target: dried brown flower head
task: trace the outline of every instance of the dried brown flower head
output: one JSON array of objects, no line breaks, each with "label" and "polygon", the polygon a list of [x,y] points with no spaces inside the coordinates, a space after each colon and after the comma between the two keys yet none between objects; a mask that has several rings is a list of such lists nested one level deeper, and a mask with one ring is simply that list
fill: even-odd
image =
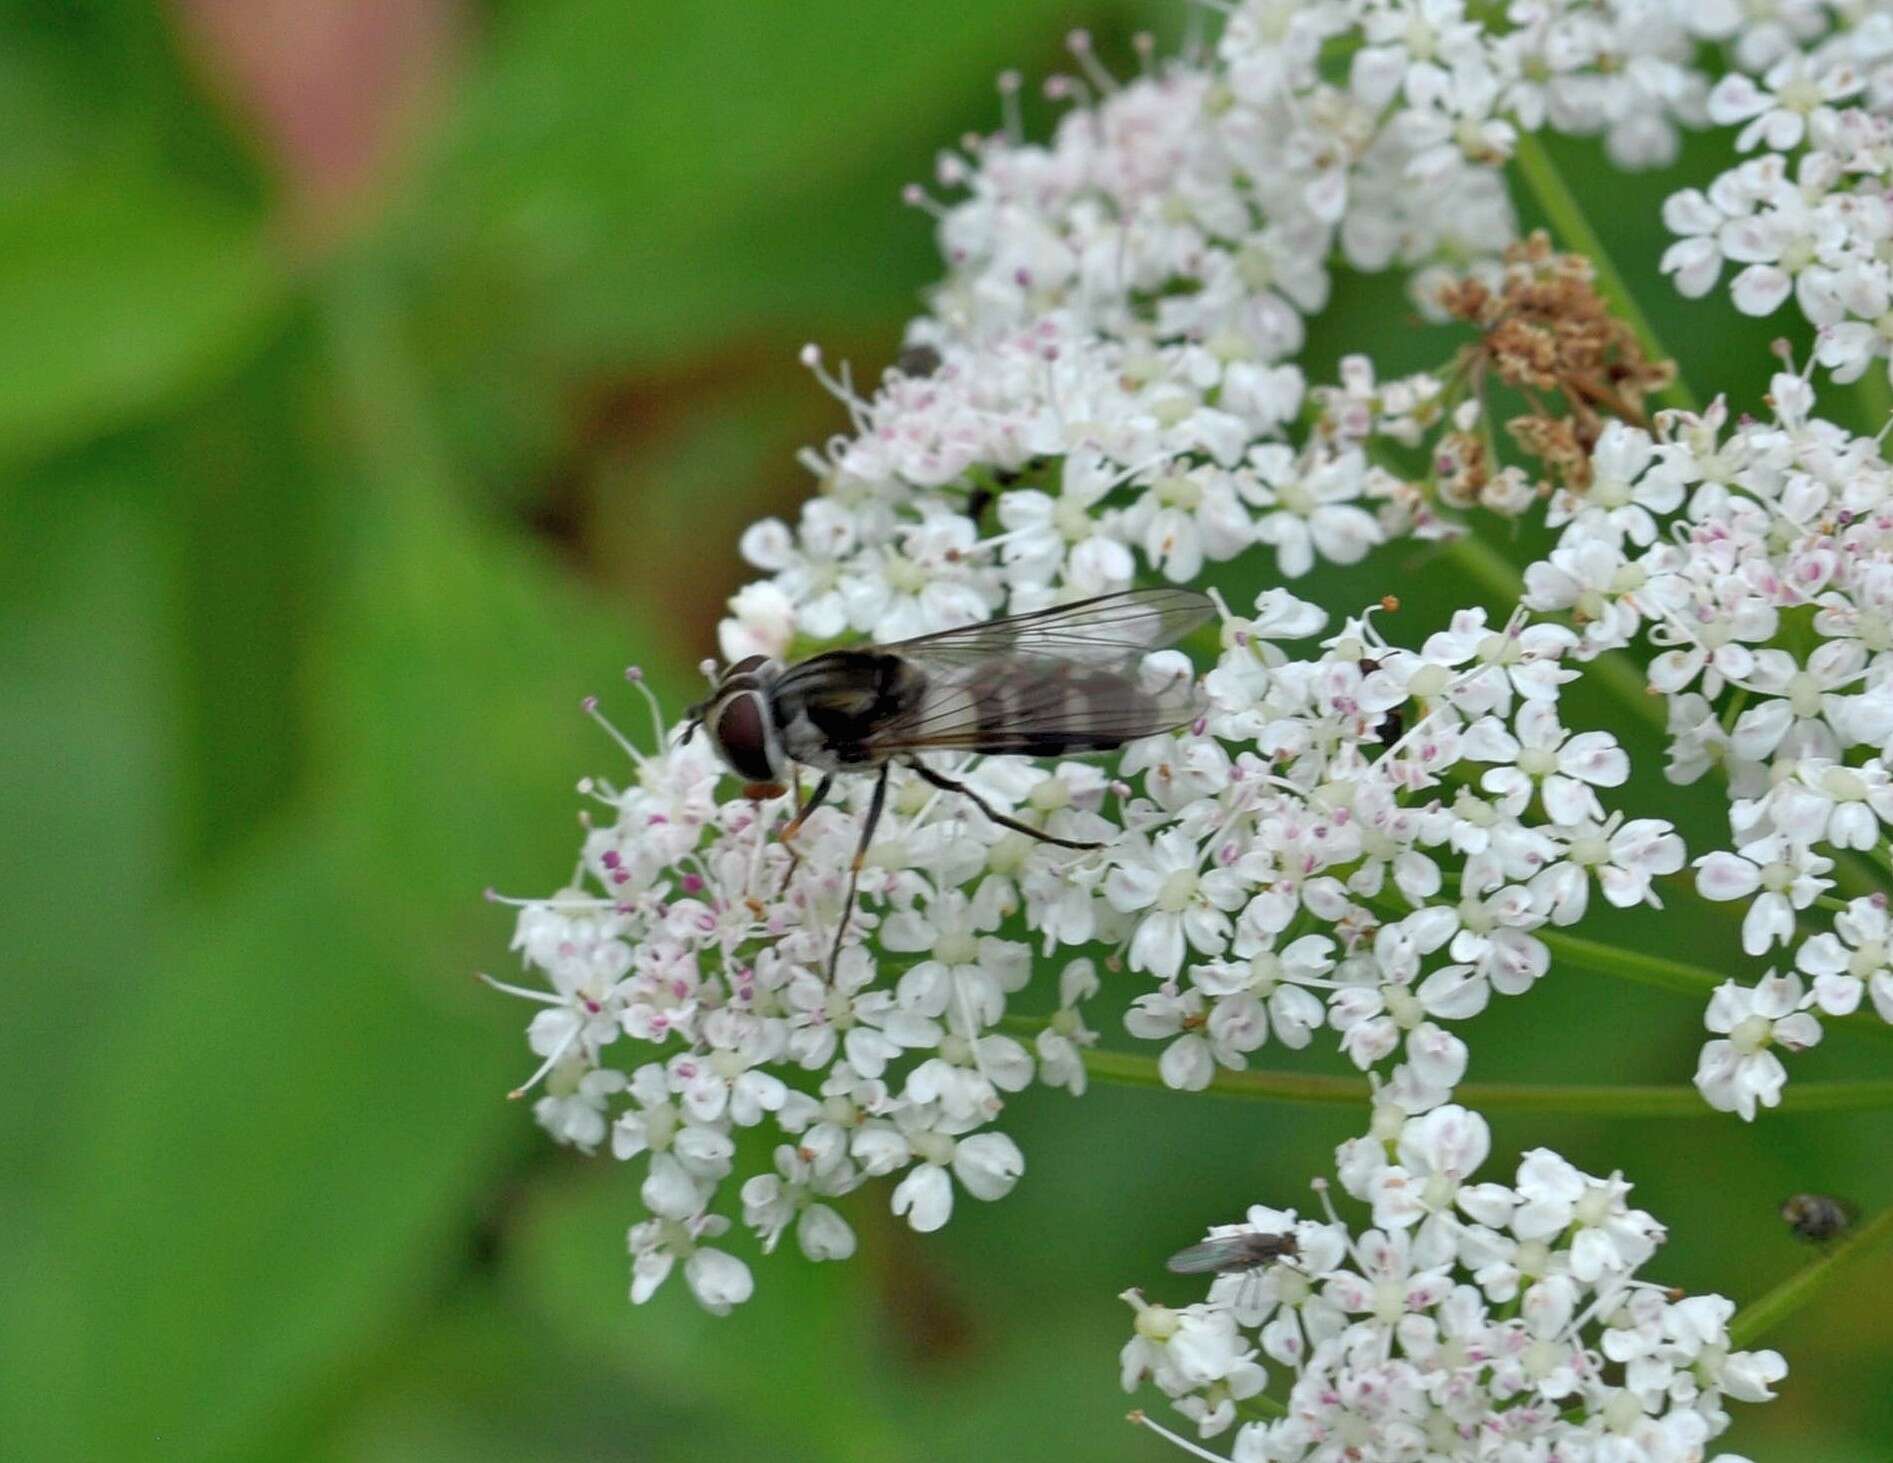
[{"label": "dried brown flower head", "polygon": [[1608,417],[1646,426],[1648,396],[1671,383],[1674,363],[1647,359],[1630,325],[1614,316],[1596,288],[1592,263],[1582,255],[1557,252],[1541,230],[1507,249],[1498,286],[1468,276],[1443,288],[1438,299],[1450,315],[1479,331],[1479,341],[1465,349],[1459,363],[1479,394],[1489,377],[1521,393],[1531,410],[1505,423],[1523,451],[1542,462],[1550,486],[1584,489],[1589,480],[1589,456]]}]

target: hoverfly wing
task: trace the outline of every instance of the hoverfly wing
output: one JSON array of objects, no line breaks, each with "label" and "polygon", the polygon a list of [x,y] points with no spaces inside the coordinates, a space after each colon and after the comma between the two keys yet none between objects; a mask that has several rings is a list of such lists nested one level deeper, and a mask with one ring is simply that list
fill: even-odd
[{"label": "hoverfly wing", "polygon": [[865,744],[879,755],[953,749],[992,755],[1058,756],[1070,753],[1113,750],[1131,741],[1176,729],[1200,716],[1206,702],[1191,673],[1180,672],[1154,686],[1142,683],[1136,673],[1076,664],[999,657],[966,665],[937,666],[921,661],[927,677],[926,690],[909,711],[889,718],[864,737]]},{"label": "hoverfly wing", "polygon": [[1189,590],[1132,590],[1035,613],[983,623],[880,648],[912,663],[926,678],[926,691],[910,707],[876,727],[868,743],[882,755],[948,748],[998,755],[1056,756],[1074,752],[1106,750],[1189,723],[1207,704],[1193,674],[1180,670],[1168,676],[1148,676],[1140,665],[1145,654],[1168,646],[1214,613],[1213,601]]},{"label": "hoverfly wing", "polygon": [[1121,667],[1134,664],[1140,655],[1171,646],[1216,613],[1214,601],[1200,592],[1171,587],[1155,587],[1111,593],[1037,611],[968,625],[878,647],[934,664],[978,662],[996,657],[1049,660]]}]

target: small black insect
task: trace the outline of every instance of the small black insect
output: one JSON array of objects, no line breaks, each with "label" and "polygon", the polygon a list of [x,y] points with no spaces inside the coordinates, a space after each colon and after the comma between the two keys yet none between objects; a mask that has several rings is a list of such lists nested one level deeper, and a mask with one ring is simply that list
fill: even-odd
[{"label": "small black insect", "polygon": [[1780,1211],[1781,1217],[1796,1237],[1811,1243],[1824,1243],[1837,1237],[1851,1227],[1854,1217],[1850,1206],[1830,1196],[1800,1192],[1783,1201]]},{"label": "small black insect", "polygon": [[925,344],[917,344],[906,347],[896,357],[895,368],[901,375],[913,378],[931,377],[942,365],[942,356],[935,347]]},{"label": "small black insect", "polygon": [[1188,1274],[1213,1273],[1232,1274],[1255,1269],[1283,1259],[1294,1259],[1298,1254],[1298,1244],[1293,1233],[1274,1234],[1245,1230],[1236,1233],[1213,1237],[1173,1254],[1165,1264],[1171,1273]]},{"label": "small black insect", "polygon": [[995,823],[1045,843],[1088,850],[1101,845],[1055,837],[992,809],[975,791],[916,760],[931,750],[1041,757],[1110,749],[1190,723],[1206,704],[1193,675],[1183,674],[1154,687],[1138,677],[1143,656],[1171,645],[1215,613],[1213,600],[1192,590],[1135,589],[893,643],[826,651],[790,666],[754,655],[726,668],[708,699],[691,709],[688,737],[701,725],[724,764],[755,788],[777,796],[791,784],[793,763],[817,768],[823,775],[781,835],[787,842],[830,793],[837,774],[871,774],[876,778],[851,871],[849,891],[829,962],[832,973],[851,916],[860,869],[883,810],[891,765],[903,764],[931,785],[966,797]]},{"label": "small black insect", "polygon": [[[1384,712],[1375,733],[1375,739],[1383,748],[1391,749],[1397,745],[1404,734],[1406,723],[1404,708],[1396,706]],[[1363,678],[1380,670],[1381,663],[1376,657],[1362,656],[1357,664]]]}]

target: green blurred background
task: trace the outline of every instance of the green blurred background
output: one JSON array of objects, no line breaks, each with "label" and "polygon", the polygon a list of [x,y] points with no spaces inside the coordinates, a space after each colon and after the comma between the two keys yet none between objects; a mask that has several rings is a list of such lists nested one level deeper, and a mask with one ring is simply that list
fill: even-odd
[{"label": "green blurred background", "polygon": [[[614,761],[577,703],[639,661],[678,705],[740,569],[739,529],[806,490],[792,451],[840,424],[793,357],[812,338],[872,380],[936,268],[926,219],[896,201],[942,143],[993,123],[992,74],[1060,70],[1065,30],[1086,23],[1121,67],[1135,28],[1181,29],[1173,6],[974,0],[936,13],[844,0],[675,7],[615,0],[180,0],[168,6],[44,1],[0,10],[0,845],[8,1095],[0,1122],[0,1452],[9,1458],[698,1460],[1159,1459],[1164,1445],[1125,1426],[1114,1374],[1130,1283],[1183,1300],[1161,1258],[1254,1199],[1296,1205],[1361,1114],[1114,1090],[1022,1095],[1007,1114],[1029,1173],[1002,1205],[962,1204],[946,1233],[920,1240],[886,1215],[884,1186],[854,1197],[858,1258],[818,1269],[791,1253],[757,1264],[758,1299],[724,1322],[703,1317],[675,1282],[647,1309],[629,1307],[622,1231],[637,1206],[633,1171],[553,1148],[503,1092],[529,1070],[521,1008],[468,979],[503,962],[511,926],[480,889],[551,890],[575,854],[573,781]],[[1496,1177],[1540,1141],[1600,1173],[1622,1166],[1674,1234],[1659,1277],[1748,1299],[1807,1259],[1773,1215],[1794,1188],[1836,1189],[1873,1208],[1893,1190],[1883,1117],[1626,1122],[1498,1118]],[[1739,1412],[1729,1444],[1762,1458],[1893,1457],[1887,1266],[1771,1337],[1794,1367],[1782,1402]],[[1558,974],[1474,1029],[1474,1079],[1687,1081],[1701,1033],[1693,1001]],[[1698,384],[1755,400],[1775,326],[1675,302],[1654,278],[1656,200],[1715,156],[1699,145],[1679,172],[1626,186],[1582,148],[1558,153]],[[1310,368],[1366,347],[1391,369],[1442,358],[1386,283],[1343,279]],[[1422,635],[1466,587],[1428,555],[1403,549],[1318,589],[1330,606],[1400,589],[1403,630]],[[1684,895],[1616,933],[1745,967],[1729,925]],[[1717,834],[1712,801],[1670,797],[1646,732],[1628,727],[1643,791],[1669,802],[1699,847]],[[1892,1049],[1841,1037],[1793,1064],[1801,1077],[1873,1072]],[[1292,1065],[1338,1071],[1327,1048]]]}]

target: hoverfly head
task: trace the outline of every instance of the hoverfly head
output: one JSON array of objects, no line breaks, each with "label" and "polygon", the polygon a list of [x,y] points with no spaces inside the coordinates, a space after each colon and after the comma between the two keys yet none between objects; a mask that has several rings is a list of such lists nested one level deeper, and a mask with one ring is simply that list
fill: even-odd
[{"label": "hoverfly head", "polygon": [[702,726],[721,761],[738,776],[753,784],[785,782],[788,769],[767,690],[782,668],[764,656],[749,656],[726,668],[708,699],[689,710],[690,724],[685,740]]}]

